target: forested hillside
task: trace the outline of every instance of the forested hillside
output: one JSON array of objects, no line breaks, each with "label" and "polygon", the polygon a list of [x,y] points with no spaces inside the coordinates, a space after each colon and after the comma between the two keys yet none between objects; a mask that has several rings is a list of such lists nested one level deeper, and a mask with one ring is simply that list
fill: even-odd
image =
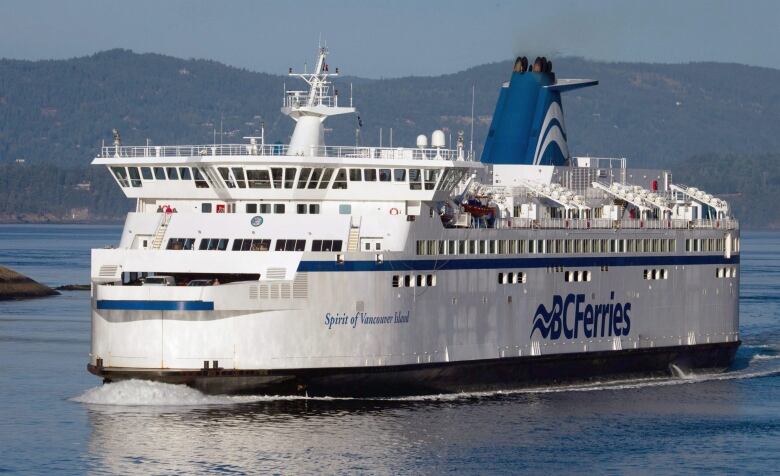
[{"label": "forested hillside", "polygon": [[[153,54],[138,54],[125,50],[111,50],[87,57],[54,61],[0,60],[0,220],[13,220],[17,213],[74,215],[71,210],[89,207],[89,219],[119,217],[129,206],[101,169],[86,171],[102,140],[109,141],[112,127],[120,129],[125,144],[201,143],[242,141],[241,136],[256,134],[260,121],[265,121],[267,140],[287,142],[293,123],[279,112],[283,90],[303,87],[286,76],[250,72],[211,61],[180,59]],[[633,166],[665,166],[696,183],[719,178],[725,169],[735,173],[723,179],[721,193],[744,193],[745,204],[757,190],[737,188],[736,177],[746,177],[747,170],[723,168],[736,158],[735,164],[764,165],[777,162],[780,149],[780,70],[719,63],[663,64],[606,63],[573,58],[553,59],[558,77],[583,77],[600,79],[600,86],[567,93],[563,98],[572,153],[629,157]],[[359,141],[376,144],[382,127],[385,146],[392,126],[394,145],[412,145],[417,134],[443,127],[446,131],[469,130],[472,84],[476,89],[475,148],[480,151],[501,82],[510,78],[511,61],[479,66],[450,75],[373,80],[346,77],[336,80],[342,103],[347,100],[351,84],[363,124]],[[356,118],[347,116],[329,120],[326,140],[332,144],[355,144]],[[768,195],[779,189],[776,174],[761,172]],[[338,66],[338,56],[332,55],[333,66]]]}]

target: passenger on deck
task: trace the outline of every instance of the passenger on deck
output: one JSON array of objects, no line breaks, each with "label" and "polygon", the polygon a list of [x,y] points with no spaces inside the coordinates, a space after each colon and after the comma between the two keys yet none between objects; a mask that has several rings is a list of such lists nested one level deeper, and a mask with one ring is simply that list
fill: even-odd
[{"label": "passenger on deck", "polygon": [[220,282],[218,278],[215,278],[213,282],[213,285],[220,285]]},{"label": "passenger on deck", "polygon": [[163,209],[161,205],[158,205],[157,209],[157,213],[162,213],[163,211]]}]

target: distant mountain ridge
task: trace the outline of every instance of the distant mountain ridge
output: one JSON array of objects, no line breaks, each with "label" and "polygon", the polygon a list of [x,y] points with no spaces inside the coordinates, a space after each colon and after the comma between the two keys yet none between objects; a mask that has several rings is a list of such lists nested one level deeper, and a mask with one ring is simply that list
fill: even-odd
[{"label": "distant mountain ridge", "polygon": [[[110,141],[112,128],[119,128],[124,144],[169,144],[241,142],[244,135],[256,135],[261,121],[265,122],[267,142],[287,142],[294,123],[279,112],[284,89],[302,89],[304,85],[287,76],[253,72],[205,60],[189,60],[117,49],[75,59],[34,61],[0,59],[0,220],[13,221],[28,213],[46,219],[119,219],[130,206],[104,170],[86,168],[103,140]],[[751,201],[780,196],[780,171],[774,165],[780,158],[780,70],[723,63],[657,64],[596,62],[577,58],[552,58],[557,77],[599,79],[600,86],[563,94],[570,149],[574,155],[628,157],[631,167],[665,167],[680,171],[678,176],[696,184],[703,175],[714,193],[745,193],[737,200],[747,209]],[[501,83],[509,79],[512,61],[480,65],[460,72],[433,77],[408,77],[388,79],[336,78],[342,104],[349,99],[350,83],[363,125],[356,138],[357,118],[349,115],[328,120],[326,142],[333,145],[378,144],[381,127],[384,146],[389,144],[391,127],[394,146],[413,146],[416,135],[442,128],[453,136],[464,129],[468,145],[472,84],[476,88],[474,147],[480,153]],[[754,226],[780,226],[780,211],[770,218],[750,214]],[[762,186],[753,190],[737,189],[759,177]],[[762,172],[743,170],[747,167],[764,167],[771,162],[772,167]]]},{"label": "distant mountain ridge", "polygon": [[[103,139],[110,139],[111,128],[118,127],[126,144],[145,144],[148,137],[154,144],[232,142],[257,132],[259,120],[265,121],[268,140],[286,142],[294,124],[279,112],[283,89],[303,88],[297,79],[229,67],[214,61],[181,59],[155,54],[137,54],[127,50],[112,50],[77,59],[36,61],[0,60],[0,161],[55,161],[64,165],[87,164]],[[780,150],[780,70],[721,63],[659,64],[595,62],[577,58],[552,59],[558,77],[586,77],[600,80],[599,87],[564,94],[564,109],[573,154],[630,157],[637,166],[665,165],[701,153],[766,153]],[[394,145],[413,145],[415,135],[443,127],[452,132],[469,129],[472,83],[476,89],[475,147],[480,151],[501,83],[510,77],[511,61],[476,66],[461,72],[441,76],[382,79],[338,78],[335,84],[345,102],[352,81],[355,101],[364,124],[359,141],[377,144],[381,126],[385,144],[393,127]],[[329,120],[328,144],[355,144],[356,117],[342,117]],[[226,133],[221,139],[213,133],[221,127]]]}]

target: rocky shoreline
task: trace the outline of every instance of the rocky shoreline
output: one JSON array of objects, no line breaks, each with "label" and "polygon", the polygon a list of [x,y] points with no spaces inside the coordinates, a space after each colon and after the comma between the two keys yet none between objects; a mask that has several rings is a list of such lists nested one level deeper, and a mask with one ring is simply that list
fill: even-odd
[{"label": "rocky shoreline", "polygon": [[16,272],[8,268],[0,266],[0,300],[14,300],[36,298],[57,295],[61,293],[30,278]]}]

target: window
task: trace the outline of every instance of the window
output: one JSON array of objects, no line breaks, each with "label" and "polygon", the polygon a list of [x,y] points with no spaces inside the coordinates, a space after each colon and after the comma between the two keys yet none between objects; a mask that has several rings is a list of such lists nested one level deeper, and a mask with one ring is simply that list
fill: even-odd
[{"label": "window", "polygon": [[192,180],[192,177],[191,172],[189,167],[181,167],[179,168],[180,178],[183,180]]},{"label": "window", "polygon": [[251,214],[256,214],[258,209],[257,204],[246,204],[246,213]]},{"label": "window", "polygon": [[351,204],[340,204],[339,207],[339,214],[351,214]]},{"label": "window", "polygon": [[347,189],[347,176],[346,169],[338,169],[338,170],[334,179],[333,189]]},{"label": "window", "polygon": [[379,181],[382,182],[387,182],[391,181],[391,173],[390,169],[379,169]]},{"label": "window", "polygon": [[362,173],[361,169],[349,169],[349,180],[352,181],[361,181],[362,179]]},{"label": "window", "polygon": [[404,169],[394,169],[393,171],[394,181],[397,182],[405,182],[406,178],[406,170]]},{"label": "window", "polygon": [[285,204],[274,204],[274,213],[277,214],[284,214],[285,212]]},{"label": "window", "polygon": [[416,254],[419,255],[425,255],[426,253],[425,241],[423,240],[417,240],[416,243]]},{"label": "window", "polygon": [[309,214],[319,214],[320,212],[320,205],[318,204],[309,204]]},{"label": "window", "polygon": [[193,176],[195,180],[195,186],[198,188],[209,188],[209,186],[202,173],[199,168],[194,168],[193,171]]},{"label": "window", "polygon": [[166,170],[168,179],[171,180],[178,180],[178,175],[176,167],[167,167]]},{"label": "window", "polygon": [[284,188],[289,189],[293,188],[295,181],[295,177],[297,169],[295,168],[285,168],[285,177]]},{"label": "window", "polygon": [[262,204],[259,204],[259,213],[265,213],[263,214],[271,213],[271,204],[264,203],[260,203]]},{"label": "window", "polygon": [[204,213],[211,213],[212,211],[212,204],[210,203],[202,203],[201,206],[201,212]]},{"label": "window", "polygon": [[219,167],[218,170],[219,173],[228,188],[236,188],[236,185],[231,176],[229,168],[225,167]]},{"label": "window", "polygon": [[297,214],[306,214],[307,212],[307,208],[306,204],[297,204],[296,209]]},{"label": "window", "polygon": [[232,250],[235,251],[269,251],[271,243],[271,239],[235,239],[233,243]]},{"label": "window", "polygon": [[411,190],[422,190],[422,175],[420,169],[409,169],[409,186]]},{"label": "window", "polygon": [[195,239],[191,238],[170,238],[166,247],[167,250],[192,250],[194,246]]},{"label": "window", "polygon": [[329,251],[340,252],[342,249],[342,240],[313,240],[312,245],[311,251],[322,252],[331,252]]},{"label": "window", "polygon": [[393,275],[392,278],[392,287],[396,287],[396,288],[400,286],[400,276],[398,275]]},{"label": "window", "polygon": [[305,246],[306,240],[284,239],[277,239],[276,244],[275,251],[305,251]]},{"label": "window", "polygon": [[129,183],[127,179],[127,175],[126,171],[124,167],[111,167],[111,170],[115,176],[121,187],[128,187]]},{"label": "window", "polygon": [[426,285],[424,275],[416,275],[416,286],[418,287],[422,287]]},{"label": "window", "polygon": [[139,172],[137,167],[128,167],[128,169],[129,175],[131,180],[130,181],[132,187],[141,187],[142,185]]},{"label": "window", "polygon": [[439,174],[439,170],[435,169],[426,169],[424,174],[425,178],[425,190],[434,190]]},{"label": "window", "polygon": [[239,189],[240,188],[246,188],[246,183],[244,171],[243,167],[233,167],[232,169],[233,177]]},{"label": "window", "polygon": [[164,169],[161,167],[155,167],[153,168],[154,172],[154,175],[156,180],[164,180],[166,179]]},{"label": "window", "polygon": [[299,176],[297,188],[300,189],[305,189],[306,187],[307,182],[311,173],[312,168],[302,168]]},{"label": "window", "polygon": [[367,181],[376,181],[376,170],[374,169],[364,169],[364,180]]},{"label": "window", "polygon": [[323,169],[317,168],[312,170],[311,178],[310,179],[307,188],[310,189],[316,189],[319,181],[322,174]]},{"label": "window", "polygon": [[273,186],[273,188],[279,189],[282,188],[282,168],[271,168],[271,174]]},{"label": "window", "polygon": [[334,169],[330,168],[326,168],[323,173],[322,178],[319,185],[319,189],[324,189],[328,188]]},{"label": "window", "polygon": [[223,251],[227,249],[228,241],[230,240],[223,238],[204,238],[200,240],[199,250],[214,250]]},{"label": "window", "polygon": [[143,179],[146,180],[152,180],[153,178],[152,171],[150,167],[142,167],[141,170],[141,174]]}]

